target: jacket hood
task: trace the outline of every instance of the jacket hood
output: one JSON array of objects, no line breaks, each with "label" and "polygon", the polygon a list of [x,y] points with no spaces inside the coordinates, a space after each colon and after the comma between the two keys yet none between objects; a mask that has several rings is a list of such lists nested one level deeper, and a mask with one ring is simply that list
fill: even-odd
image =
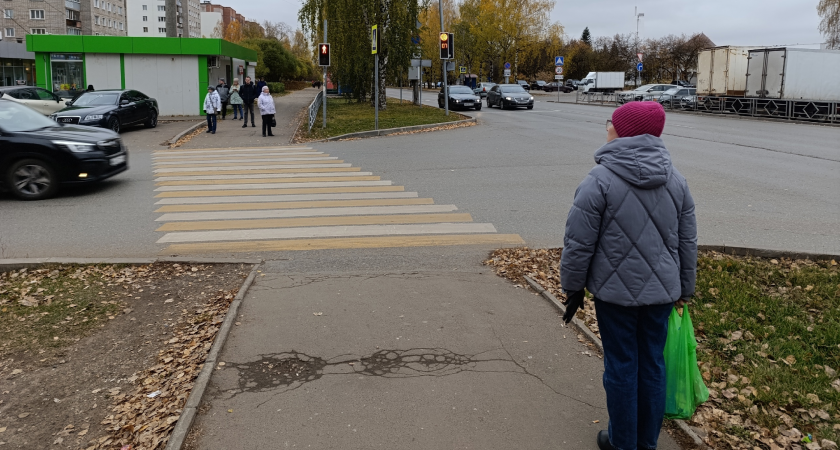
[{"label": "jacket hood", "polygon": [[644,189],[652,189],[664,185],[668,180],[672,171],[672,164],[670,155],[661,138],[646,134],[637,136],[616,139],[606,144],[595,152],[595,162],[605,167],[632,185]]}]

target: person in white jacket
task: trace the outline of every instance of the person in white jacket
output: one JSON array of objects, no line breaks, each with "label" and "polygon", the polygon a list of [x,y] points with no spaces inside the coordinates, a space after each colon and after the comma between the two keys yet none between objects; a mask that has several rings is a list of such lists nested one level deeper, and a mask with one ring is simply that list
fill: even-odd
[{"label": "person in white jacket", "polygon": [[268,86],[264,86],[258,100],[258,105],[262,118],[262,136],[273,136],[271,129],[273,125],[274,117],[276,112],[273,97],[270,95]]},{"label": "person in white jacket", "polygon": [[213,86],[210,86],[204,101],[204,110],[206,114],[208,127],[207,133],[215,134],[217,122],[217,115],[221,110],[221,99]]}]

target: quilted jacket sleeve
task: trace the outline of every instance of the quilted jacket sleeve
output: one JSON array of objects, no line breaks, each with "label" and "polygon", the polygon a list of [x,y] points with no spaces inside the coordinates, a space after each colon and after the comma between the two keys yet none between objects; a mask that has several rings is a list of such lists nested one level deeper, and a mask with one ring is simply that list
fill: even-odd
[{"label": "quilted jacket sleeve", "polygon": [[601,183],[594,174],[600,167],[596,167],[587,176],[577,188],[572,206],[567,217],[561,263],[561,283],[565,292],[573,292],[585,289],[588,269],[599,239],[601,219],[606,205],[606,201]]},{"label": "quilted jacket sleeve", "polygon": [[684,185],[684,196],[682,208],[680,215],[678,238],[679,237],[680,278],[681,286],[681,299],[689,299],[695,293],[697,258],[697,232],[695,212],[695,204],[686,182]]}]

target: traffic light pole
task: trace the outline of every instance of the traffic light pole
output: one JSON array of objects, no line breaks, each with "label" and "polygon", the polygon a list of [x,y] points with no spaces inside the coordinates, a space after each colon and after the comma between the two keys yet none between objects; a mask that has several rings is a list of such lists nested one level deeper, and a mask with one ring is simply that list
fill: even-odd
[{"label": "traffic light pole", "polygon": [[[447,83],[447,66],[448,60],[444,59],[442,60],[443,88],[444,95],[445,115],[448,116],[449,114],[448,101],[449,100]],[[442,4],[443,0],[439,0],[439,13],[440,17],[441,33],[445,32],[444,31],[444,22]]]},{"label": "traffic light pole", "polygon": [[[323,121],[322,128],[326,128],[327,122],[327,68],[325,65],[323,72],[322,94],[323,112]],[[325,17],[323,22],[324,34],[323,42],[328,42],[327,37],[327,21]]]},{"label": "traffic light pole", "polygon": [[375,60],[375,130],[378,130],[378,123],[379,113],[378,115],[379,107],[379,60],[378,53],[374,54]]}]

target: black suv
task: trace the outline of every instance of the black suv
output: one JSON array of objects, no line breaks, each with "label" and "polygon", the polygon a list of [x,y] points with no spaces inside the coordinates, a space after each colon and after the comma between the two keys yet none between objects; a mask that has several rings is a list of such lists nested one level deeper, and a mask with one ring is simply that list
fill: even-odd
[{"label": "black suv", "polygon": [[118,135],[111,130],[75,125],[62,125],[51,120],[26,106],[7,100],[0,99],[0,187],[11,191],[13,195],[24,200],[38,200],[47,198],[57,193],[60,185],[84,184],[100,181],[127,170],[127,151]]}]

